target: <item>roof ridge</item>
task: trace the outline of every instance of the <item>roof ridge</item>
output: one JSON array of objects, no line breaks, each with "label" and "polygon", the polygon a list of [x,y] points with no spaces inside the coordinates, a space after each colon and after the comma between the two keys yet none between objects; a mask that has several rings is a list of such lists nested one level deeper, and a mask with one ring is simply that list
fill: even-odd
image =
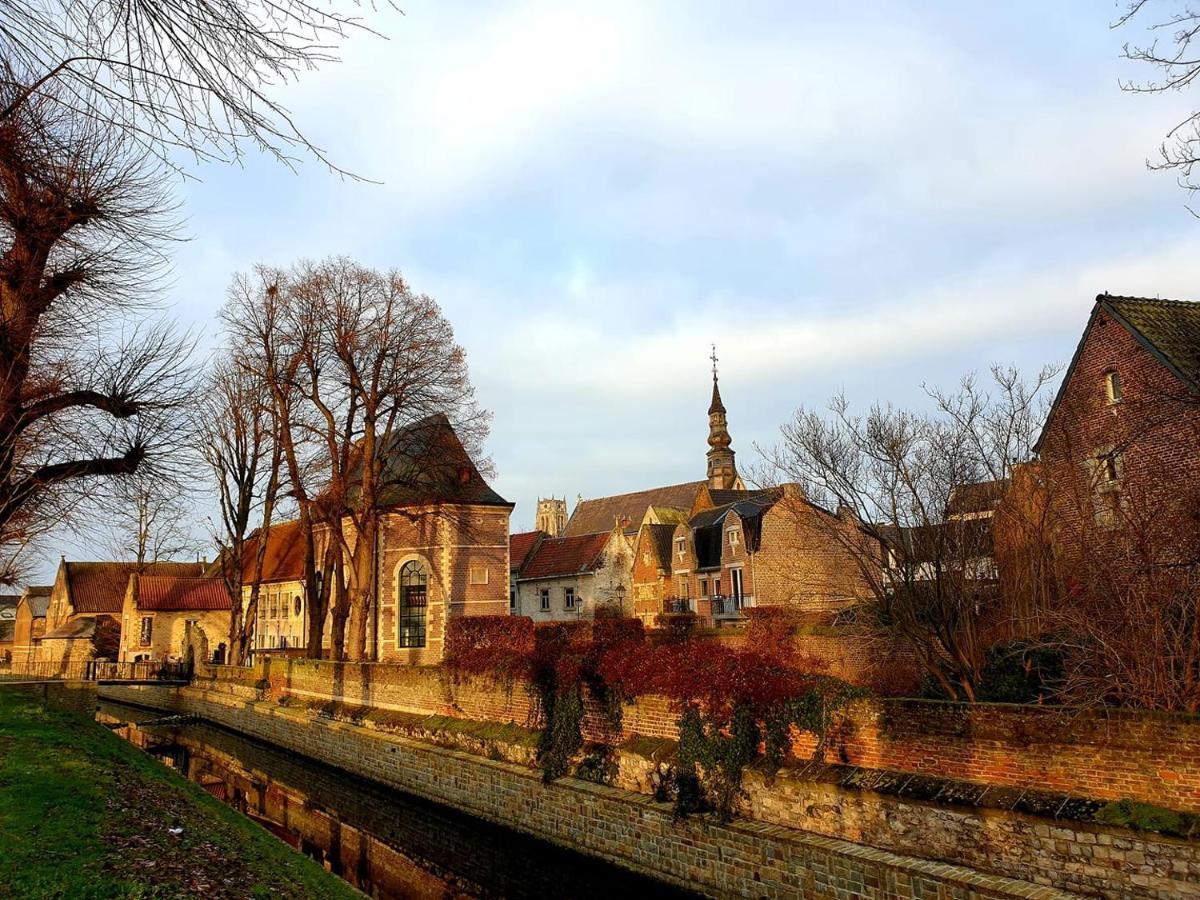
[{"label": "roof ridge", "polygon": [[1152,303],[1176,306],[1200,306],[1200,300],[1186,300],[1156,297],[1145,297],[1130,295],[1115,295],[1106,293],[1097,295],[1096,302],[1102,302],[1107,301]]}]

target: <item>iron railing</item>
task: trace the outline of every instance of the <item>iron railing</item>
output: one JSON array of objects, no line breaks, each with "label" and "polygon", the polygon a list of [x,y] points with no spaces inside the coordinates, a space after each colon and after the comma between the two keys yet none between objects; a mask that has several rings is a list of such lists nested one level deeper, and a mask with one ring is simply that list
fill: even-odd
[{"label": "iron railing", "polygon": [[737,617],[741,615],[743,610],[754,606],[754,596],[746,595],[729,596],[723,595],[715,595],[709,598],[712,605],[712,615],[717,616]]},{"label": "iron railing", "polygon": [[24,661],[15,663],[6,673],[9,678],[16,678],[103,681],[189,681],[192,675],[192,666],[186,662],[165,662],[157,661],[119,662],[103,660],[78,660],[74,661]]}]

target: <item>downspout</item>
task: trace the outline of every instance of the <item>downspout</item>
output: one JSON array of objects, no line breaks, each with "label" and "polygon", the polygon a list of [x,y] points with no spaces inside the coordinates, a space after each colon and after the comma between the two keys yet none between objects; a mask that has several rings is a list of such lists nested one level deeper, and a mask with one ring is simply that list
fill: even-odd
[{"label": "downspout", "polygon": [[372,607],[371,636],[371,652],[366,656],[373,661],[379,661],[379,634],[378,629],[381,598],[379,593],[380,579],[380,535],[382,528],[382,520],[376,512],[377,521],[374,531],[372,552],[373,556],[372,573],[373,582],[372,589],[373,602]]}]

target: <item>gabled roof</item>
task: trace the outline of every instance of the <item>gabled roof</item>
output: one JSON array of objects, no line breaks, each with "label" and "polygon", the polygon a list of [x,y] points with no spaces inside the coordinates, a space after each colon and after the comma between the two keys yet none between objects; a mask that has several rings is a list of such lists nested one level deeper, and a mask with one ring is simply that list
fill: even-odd
[{"label": "gabled roof", "polygon": [[147,611],[218,610],[227,610],[231,608],[228,592],[222,579],[218,578],[143,575],[137,578],[137,609]]},{"label": "gabled roof", "polygon": [[580,501],[576,506],[562,534],[569,537],[610,532],[619,520],[622,524],[622,530],[627,533],[636,532],[648,507],[666,507],[686,510],[690,509],[696,494],[706,482],[696,481],[629,493]]},{"label": "gabled roof", "polygon": [[1100,294],[1096,298],[1090,317],[1062,379],[1041,434],[1033,449],[1039,451],[1050,423],[1063,397],[1099,313],[1103,311],[1128,331],[1135,340],[1161,363],[1190,390],[1200,390],[1200,302],[1119,296]]},{"label": "gabled roof", "polygon": [[[384,508],[448,503],[513,507],[488,485],[467,452],[447,417],[437,413],[394,431],[381,451],[382,466],[378,506]],[[349,483],[354,484],[358,479],[352,472]]]},{"label": "gabled roof", "polygon": [[688,524],[694,529],[703,528],[722,523],[730,512],[735,512],[743,519],[759,516],[778,501],[778,492],[772,491],[745,492],[733,491],[723,491],[715,493],[740,495],[737,499],[712,508],[700,511],[691,517]]},{"label": "gabled roof", "polygon": [[[269,528],[260,584],[302,580],[304,576],[304,545],[299,521],[287,521],[274,524]],[[253,580],[261,529],[246,539],[242,555],[242,583],[249,585]]]},{"label": "gabled roof", "polygon": [[539,540],[547,537],[546,531],[537,530],[529,532],[510,534],[510,568],[520,571],[537,545]]},{"label": "gabled roof", "polygon": [[677,525],[669,523],[645,524],[642,529],[655,562],[659,568],[670,569],[673,538]]},{"label": "gabled roof", "polygon": [[123,603],[130,575],[137,573],[152,575],[199,576],[204,568],[203,563],[165,562],[156,562],[140,565],[135,562],[64,562],[67,589],[71,605],[75,614],[102,613],[120,613]]},{"label": "gabled roof", "polygon": [[611,534],[606,532],[569,537],[545,538],[538,546],[520,574],[521,580],[551,578],[582,574],[597,569],[603,560],[603,553]]},{"label": "gabled roof", "polygon": [[28,586],[21,596],[29,607],[33,618],[45,618],[47,614],[50,595],[52,591],[52,586],[46,585]]}]

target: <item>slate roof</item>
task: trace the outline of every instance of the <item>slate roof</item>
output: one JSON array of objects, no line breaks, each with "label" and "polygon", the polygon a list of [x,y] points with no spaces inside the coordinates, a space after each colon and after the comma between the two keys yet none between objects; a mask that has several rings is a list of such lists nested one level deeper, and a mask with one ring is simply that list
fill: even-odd
[{"label": "slate roof", "polygon": [[547,537],[546,532],[536,530],[534,531],[514,534],[510,534],[510,568],[520,571],[529,558],[531,553],[537,545],[539,539]]},{"label": "slate roof", "polygon": [[595,569],[601,564],[603,551],[609,538],[608,532],[567,537],[547,538],[540,543],[520,574],[521,580],[560,577],[582,574]]},{"label": "slate roof", "polygon": [[30,607],[33,618],[44,618],[47,614],[50,594],[52,590],[52,586],[45,585],[41,586],[28,586],[22,596]]},{"label": "slate roof", "polygon": [[946,517],[963,516],[993,511],[1003,498],[1008,486],[1008,479],[1000,479],[960,485],[953,488],[947,504]]},{"label": "slate roof", "polygon": [[71,640],[92,638],[95,633],[97,617],[93,616],[83,616],[72,618],[53,630],[41,635],[41,639],[62,639]]},{"label": "slate roof", "polygon": [[1155,357],[1189,389],[1200,390],[1200,302],[1142,298],[1101,294],[1096,299],[1089,320],[1061,382],[1042,431],[1033,449],[1039,452],[1050,422],[1063,396],[1099,312],[1103,309],[1116,322],[1124,327],[1136,341]]},{"label": "slate roof", "polygon": [[[383,508],[446,503],[513,507],[489,486],[462,444],[448,418],[442,414],[435,414],[393,432],[381,454],[383,461],[378,505]],[[350,479],[352,485],[357,479],[352,472]]]},{"label": "slate roof", "polygon": [[671,566],[672,543],[676,524],[648,524],[644,528],[648,538],[649,545],[653,553],[658,567],[670,570]]},{"label": "slate roof", "polygon": [[[301,536],[300,522],[296,520],[272,524],[268,532],[266,549],[260,583],[271,583],[303,580],[304,575],[304,543]],[[261,528],[246,539],[243,549],[243,565],[242,584],[250,584],[253,580],[259,541],[261,534]]]},{"label": "slate roof", "polygon": [[1200,303],[1194,302],[1105,295],[1098,296],[1097,301],[1103,306],[1137,338],[1161,359],[1183,380],[1192,388],[1200,387]]},{"label": "slate roof", "polygon": [[222,579],[216,578],[142,575],[137,578],[137,608],[144,611],[227,610],[231,608],[229,596]]},{"label": "slate roof", "polygon": [[621,519],[624,533],[636,532],[649,506],[689,510],[697,493],[706,482],[696,481],[629,493],[580,501],[576,506],[562,534],[569,537],[611,531],[616,521]]},{"label": "slate roof", "polygon": [[73,611],[77,614],[100,613],[121,613],[129,576],[136,573],[152,575],[201,576],[204,563],[157,562],[140,565],[134,562],[64,562],[67,586]]}]

